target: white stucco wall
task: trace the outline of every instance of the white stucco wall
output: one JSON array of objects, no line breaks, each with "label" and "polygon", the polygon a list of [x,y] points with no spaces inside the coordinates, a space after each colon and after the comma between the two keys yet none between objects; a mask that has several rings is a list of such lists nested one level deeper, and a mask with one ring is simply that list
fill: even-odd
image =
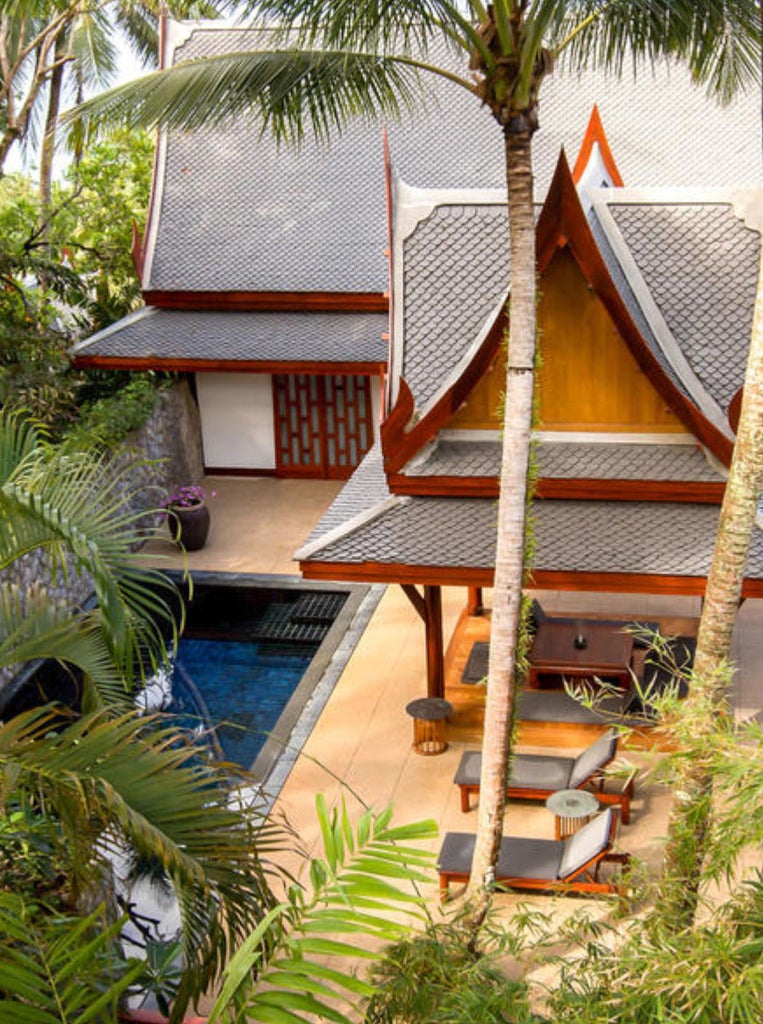
[{"label": "white stucco wall", "polygon": [[238,469],[275,469],[274,418],[272,396],[271,375],[244,373],[200,373],[195,376],[201,417],[204,460],[206,467]]}]

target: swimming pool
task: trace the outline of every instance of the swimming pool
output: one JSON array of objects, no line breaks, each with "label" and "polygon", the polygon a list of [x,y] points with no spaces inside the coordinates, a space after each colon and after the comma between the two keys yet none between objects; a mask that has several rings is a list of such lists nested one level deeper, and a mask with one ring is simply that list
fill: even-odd
[{"label": "swimming pool", "polygon": [[370,615],[371,588],[352,584],[312,583],[293,577],[201,572],[193,574],[193,589],[187,600],[187,622],[178,650],[172,684],[174,703],[169,709],[204,724],[219,755],[248,769],[260,780],[265,780],[287,751],[287,762],[297,753],[359,638]]},{"label": "swimming pool", "polygon": [[[172,684],[173,705],[160,695],[148,707],[165,706],[185,724],[208,737],[216,754],[249,770],[260,784],[268,780],[268,793],[275,795],[336,683],[384,589],[353,584],[311,583],[296,577],[230,573],[194,572],[190,588],[179,574],[170,573],[186,600],[186,624],[175,662]],[[77,706],[80,687],[76,675],[48,662],[28,667],[19,678],[11,714],[51,699]]]}]

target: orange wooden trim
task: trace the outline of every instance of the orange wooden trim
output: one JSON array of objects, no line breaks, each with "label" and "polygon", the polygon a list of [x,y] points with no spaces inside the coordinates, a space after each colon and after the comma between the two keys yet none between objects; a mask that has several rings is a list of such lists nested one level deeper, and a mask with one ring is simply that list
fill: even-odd
[{"label": "orange wooden trim", "polygon": [[[724,482],[647,481],[623,479],[541,478],[536,482],[535,499],[631,501],[637,500],[658,502],[665,501],[687,503],[718,504],[722,502],[725,486]],[[389,489],[395,494],[409,496],[447,496],[496,498],[499,492],[498,477],[409,476],[402,474],[388,475]]]},{"label": "orange wooden trim", "polygon": [[400,474],[392,474],[387,476],[389,488],[395,494],[404,495],[478,497],[494,498],[498,496],[499,486],[498,477],[411,476]]},{"label": "orange wooden trim", "polygon": [[727,418],[730,425],[735,434],[737,432],[743,397],[744,388],[740,387],[732,398],[727,411]]},{"label": "orange wooden trim", "polygon": [[395,473],[434,436],[446,420],[461,407],[478,381],[487,371],[505,334],[507,323],[507,315],[504,307],[495,319],[478,350],[459,378],[447,390],[429,412],[408,430],[402,428],[410,422],[414,412],[413,397],[405,381],[401,377],[398,401],[383,425],[381,440],[386,474]]},{"label": "orange wooden trim", "polygon": [[[493,568],[457,568],[438,566],[413,566],[402,563],[387,563],[371,562],[355,563],[300,561],[300,570],[305,579],[364,582],[406,583],[456,586],[492,586],[494,572]],[[679,576],[660,574],[595,573],[555,570],[533,570],[527,585],[532,589],[542,589],[590,592],[669,594],[688,596],[704,596],[706,580],[703,576]],[[763,598],[763,578],[747,577],[743,583],[741,597],[746,598]]]},{"label": "orange wooden trim", "polygon": [[142,295],[146,304],[168,309],[250,311],[312,311],[335,312],[374,312],[387,313],[388,301],[384,294],[375,292],[287,292],[223,291],[165,291],[145,290]]},{"label": "orange wooden trim", "polygon": [[72,364],[79,368],[124,369],[140,370],[155,369],[181,373],[190,372],[295,373],[318,375],[341,375],[380,376],[386,367],[386,362],[340,362],[330,363],[311,361],[302,362],[262,360],[239,360],[164,359],[159,357],[118,357],[81,354],[73,357]]},{"label": "orange wooden trim", "polygon": [[598,142],[603,162],[614,186],[623,187],[623,182],[611,151],[601,120],[597,105],[594,104],[573,172],[573,177],[575,184],[579,183],[591,158],[594,145]]},{"label": "orange wooden trim", "polygon": [[562,237],[586,279],[600,297],[640,368],[679,419],[725,464],[729,464],[733,445],[730,439],[704,417],[700,410],[675,387],[650,349],[633,320],[612,279],[591,231],[565,157],[562,151],[538,224],[536,249],[539,275],[544,272],[560,245]]},{"label": "orange wooden trim", "polygon": [[299,563],[301,573],[306,579],[327,580],[339,580],[428,585],[435,586],[492,586],[493,568],[455,568],[439,566],[413,566],[402,563],[385,563],[368,561],[359,563],[323,562],[307,560]]},{"label": "orange wooden trim", "polygon": [[535,497],[542,499],[587,500],[674,502],[685,503],[718,504],[722,503],[726,482],[633,480],[628,479],[540,478],[536,484]]}]

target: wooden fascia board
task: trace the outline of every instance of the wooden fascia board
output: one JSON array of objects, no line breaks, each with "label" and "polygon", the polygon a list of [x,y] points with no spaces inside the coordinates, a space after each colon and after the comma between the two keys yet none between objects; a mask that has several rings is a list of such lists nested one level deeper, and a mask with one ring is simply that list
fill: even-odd
[{"label": "wooden fascia board", "polygon": [[414,585],[451,586],[492,586],[493,568],[430,566],[413,566],[402,563],[385,563],[370,561],[359,563],[344,563],[309,561],[299,561],[299,567],[304,578],[314,580],[337,580],[359,582],[394,583]]},{"label": "wooden fascia board", "polygon": [[146,304],[160,308],[202,311],[259,311],[282,312],[295,311],[342,312],[371,312],[388,313],[388,298],[384,293],[372,292],[263,292],[223,291],[163,291],[145,290],[142,295]]},{"label": "wooden fascia board", "polygon": [[675,387],[652,352],[632,318],[609,272],[593,236],[565,157],[562,151],[538,224],[537,239],[538,273],[542,275],[549,265],[557,249],[567,247],[590,285],[601,299],[638,365],[666,403],[686,427],[726,465],[730,463],[733,442],[705,418],[699,409]]},{"label": "wooden fascia board", "polygon": [[302,362],[265,360],[259,361],[227,360],[175,359],[120,357],[89,355],[83,354],[72,358],[72,365],[78,368],[121,370],[157,370],[182,373],[197,372],[280,373],[319,375],[340,374],[366,376],[382,376],[386,369],[386,362],[332,362],[306,361]]},{"label": "wooden fascia board", "polygon": [[598,142],[604,165],[615,187],[623,187],[623,182],[610,148],[601,120],[597,105],[594,104],[585,133],[572,174],[575,184],[579,183],[591,158],[594,145]]},{"label": "wooden fascia board", "polygon": [[[638,501],[721,504],[725,487],[725,482],[635,480],[627,479],[554,478],[540,477],[535,486],[534,499],[620,501]],[[402,473],[388,476],[388,484],[392,493],[403,496],[427,496],[497,498],[499,490],[498,477],[407,476]]]},{"label": "wooden fascia board", "polygon": [[396,473],[427,443],[431,441],[450,416],[459,410],[478,381],[487,371],[495,358],[507,327],[507,312],[503,308],[491,326],[477,351],[456,381],[443,394],[428,413],[412,426],[408,427],[415,412],[412,392],[401,376],[397,403],[381,428],[381,441],[385,470],[388,476]]},{"label": "wooden fascia board", "polygon": [[[303,561],[298,564],[305,579],[379,583],[492,587],[494,572],[492,568],[455,568],[443,566],[413,566],[400,563],[380,563],[376,562],[350,563]],[[707,581],[704,576],[684,576],[656,574],[604,573],[537,570],[531,573],[527,586],[532,589],[643,594],[667,594],[679,596],[704,596]],[[747,577],[743,583],[741,597],[746,598],[763,598],[763,579]]]}]

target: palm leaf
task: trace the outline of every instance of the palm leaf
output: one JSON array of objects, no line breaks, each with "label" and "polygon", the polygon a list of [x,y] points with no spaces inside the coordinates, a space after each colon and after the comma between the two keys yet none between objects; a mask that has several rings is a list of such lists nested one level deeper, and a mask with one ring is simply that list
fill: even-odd
[{"label": "palm leaf", "polygon": [[45,554],[51,577],[76,575],[91,579],[101,613],[103,634],[116,664],[123,666],[127,677],[142,669],[144,659],[156,665],[166,648],[162,626],[173,639],[177,631],[171,603],[176,589],[163,574],[145,567],[144,559],[133,550],[139,535],[135,528],[140,515],[129,507],[125,478],[131,467],[128,463],[116,472],[103,455],[65,450],[47,443],[33,425],[25,423],[19,416],[1,412],[0,417],[0,568],[8,566],[27,553],[38,549]]},{"label": "palm leaf", "polygon": [[95,685],[96,691],[110,706],[119,707],[129,696],[130,687],[115,666],[101,628],[100,615],[90,612],[74,614],[66,607],[53,601],[47,591],[37,587],[23,594],[12,584],[0,585],[0,667],[8,667],[21,663],[47,658],[54,659],[67,666],[75,666]]},{"label": "palm leaf", "polygon": [[201,763],[197,749],[184,742],[177,730],[160,726],[156,720],[133,713],[116,718],[89,714],[57,732],[50,732],[57,722],[49,710],[37,709],[0,724],[0,801],[5,802],[12,791],[17,800],[40,807],[60,820],[71,849],[75,869],[74,886],[84,886],[93,876],[98,841],[107,830],[113,846],[129,842],[138,854],[159,864],[171,883],[180,904],[184,960],[188,966],[179,995],[179,1003],[196,996],[216,976],[233,948],[248,934],[272,901],[266,875],[277,870],[267,862],[282,850],[287,839],[283,830],[253,811],[230,804],[231,786],[240,780],[222,765]]},{"label": "palm leaf", "polygon": [[[348,50],[314,50],[294,48],[254,50],[181,63],[167,70],[159,71],[87,101],[69,116],[82,122],[90,133],[115,125],[192,129],[204,126],[224,126],[234,113],[250,114],[254,127],[272,132],[277,139],[300,143],[309,127],[317,138],[325,142],[353,119],[396,118],[422,101],[420,70],[429,67],[419,60],[402,55],[391,56]],[[431,68],[473,91],[473,83],[446,70]]]},{"label": "palm leaf", "polygon": [[30,906],[13,893],[0,893],[0,1018],[6,1024],[84,1024],[115,1017],[119,999],[143,971],[143,965],[137,960],[126,960],[118,954],[118,936],[124,924],[122,920],[107,924],[103,906],[84,918],[77,918],[41,913],[38,905]]},{"label": "palm leaf", "polygon": [[[371,985],[356,976],[351,965],[361,958],[374,958],[376,954],[358,940],[396,941],[410,929],[398,919],[400,909],[414,916],[425,913],[423,899],[410,889],[416,878],[430,883],[432,873],[406,868],[411,848],[397,846],[389,821],[389,809],[377,815],[367,811],[353,829],[345,807],[330,812],[321,794],[316,799],[316,809],[323,838],[325,859],[311,863],[312,893],[309,898],[300,890],[292,889],[288,902],[273,911],[269,933],[273,944],[269,950],[264,943],[265,930],[255,933],[232,958],[218,999],[210,1017],[210,1024],[229,1012],[239,1021],[258,1021],[291,1024],[317,1018],[346,1024],[350,1019],[343,1007],[353,1008],[355,998],[370,996]],[[399,830],[410,838],[429,840],[437,833],[433,822],[424,822]],[[417,862],[433,867],[434,856],[416,849]],[[254,967],[260,972],[256,989],[247,993]],[[395,886],[388,880],[394,863],[393,875],[402,883]]]}]

